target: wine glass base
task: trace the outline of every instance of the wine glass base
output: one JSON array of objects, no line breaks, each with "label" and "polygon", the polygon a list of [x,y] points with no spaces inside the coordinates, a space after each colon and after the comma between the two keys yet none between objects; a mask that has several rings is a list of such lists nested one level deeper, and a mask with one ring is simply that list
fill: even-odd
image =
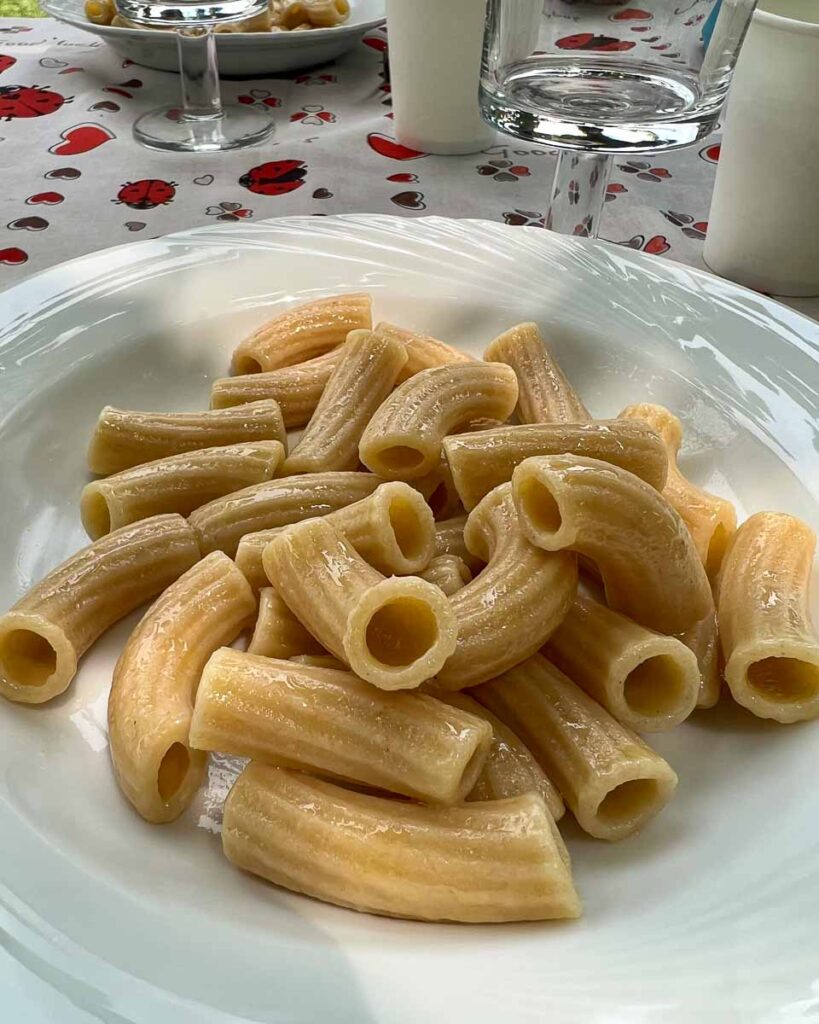
[{"label": "wine glass base", "polygon": [[271,136],[274,130],[274,123],[268,114],[250,107],[225,105],[220,115],[213,117],[188,117],[180,107],[166,107],[153,110],[140,117],[133,125],[133,134],[137,142],[150,149],[178,152],[215,152],[243,148],[259,144]]}]

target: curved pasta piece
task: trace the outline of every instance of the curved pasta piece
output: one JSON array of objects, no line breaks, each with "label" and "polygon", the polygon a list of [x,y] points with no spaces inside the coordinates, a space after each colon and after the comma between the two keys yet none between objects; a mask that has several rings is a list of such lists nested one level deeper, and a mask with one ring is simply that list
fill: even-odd
[{"label": "curved pasta piece", "polygon": [[284,448],[279,441],[260,441],[203,449],[143,464],[86,485],[82,492],[80,506],[81,519],[88,535],[94,540],[123,526],[162,513],[188,514],[205,503],[245,487],[271,479],[284,457]]},{"label": "curved pasta piece", "polygon": [[335,27],[345,22],[349,16],[350,12],[349,0],[302,0],[304,6],[307,19],[310,25],[317,28]]},{"label": "curved pasta piece", "polygon": [[420,577],[441,589],[446,596],[451,596],[472,580],[472,574],[464,561],[456,555],[444,554],[431,559],[423,571],[419,572]]},{"label": "curved pasta piece", "polygon": [[473,787],[490,748],[492,729],[484,719],[420,693],[389,693],[372,686],[350,673],[264,658],[225,649],[214,654],[205,668],[197,695],[190,735],[191,745],[201,750],[228,753],[286,767],[302,768],[432,803],[454,803],[463,800]]},{"label": "curved pasta piece", "polygon": [[617,722],[610,714],[543,657],[538,655],[476,689],[472,694],[520,737],[558,787],[582,829],[594,837],[614,841],[637,832],[667,804],[678,782],[673,768],[629,729]]},{"label": "curved pasta piece", "polygon": [[414,576],[386,578],[365,562],[344,537],[324,519],[312,519],[281,532],[266,548],[262,560],[268,577],[305,627],[329,651],[350,666],[357,675],[385,690],[413,688],[436,673],[456,646],[456,621],[445,596],[434,586]]},{"label": "curved pasta piece", "polygon": [[550,661],[612,714],[614,718],[638,732],[661,732],[672,728],[688,717],[697,705],[700,689],[700,669],[695,655],[678,639],[653,632],[587,597],[578,595],[570,610],[544,648],[544,653]]},{"label": "curved pasta piece", "polygon": [[725,678],[735,700],[756,715],[787,724],[819,716],[819,641],[811,621],[809,605],[809,582],[816,540],[813,530],[800,519],[783,513],[758,512],[743,523],[735,535],[724,560],[718,579],[718,614],[721,644],[725,662]]},{"label": "curved pasta piece", "polygon": [[342,353],[338,348],[323,355],[302,363],[269,372],[221,378],[214,381],[211,388],[211,409],[221,409],[242,405],[262,400],[275,400],[280,407],[285,427],[289,429],[305,425],[313,414],[330,377],[340,361]]},{"label": "curved pasta piece", "polygon": [[546,552],[530,543],[521,531],[511,494],[511,485],[507,483],[490,492],[469,516],[464,534],[467,548],[488,564],[475,578],[449,599],[457,624],[458,636],[456,649],[436,676],[437,684],[447,690],[459,690],[490,679],[535,653],[549,638],[569,609],[576,594],[578,576],[575,556],[568,552]]},{"label": "curved pasta piece", "polygon": [[358,501],[372,493],[383,482],[370,474],[354,472],[327,472],[276,479],[248,487],[202,506],[191,514],[189,521],[196,531],[203,553],[219,549],[233,557],[241,540],[246,534],[287,525],[317,516],[322,516]]},{"label": "curved pasta piece", "polygon": [[486,564],[467,548],[464,538],[464,532],[467,520],[465,514],[436,522],[435,527],[435,536],[432,557],[434,558],[445,554],[458,556],[467,566],[474,575]]},{"label": "curved pasta piece", "polygon": [[557,362],[547,348],[535,323],[529,322],[517,325],[494,339],[485,352],[484,359],[508,364],[515,370],[520,388],[516,413],[522,423],[548,423],[552,422],[575,423],[589,421],[592,417],[571,385]]},{"label": "curved pasta piece", "polygon": [[690,535],[680,517],[654,489],[634,475],[602,461],[575,456],[546,456],[527,459],[515,469],[511,483],[522,529],[532,542],[548,551],[573,550],[595,562],[603,579],[608,606],[647,627],[667,634],[683,632],[706,615],[714,605],[710,585]]},{"label": "curved pasta piece", "polygon": [[284,887],[330,902],[377,914],[414,919],[477,922],[574,918],[582,911],[568,868],[556,843],[550,818],[542,800],[533,793],[501,801],[444,807],[399,802],[351,791],[302,773],[251,763],[237,780],[225,803],[222,837],[224,853],[234,864]]},{"label": "curved pasta piece", "polygon": [[699,555],[710,577],[716,575],[731,538],[736,530],[736,511],[733,504],[726,499],[711,494],[692,483],[679,470],[677,460],[682,438],[682,426],[678,418],[661,405],[636,404],[626,408],[619,415],[626,420],[647,422],[659,433],[667,450],[668,460],[668,478],[662,493],[668,502],[680,515],[690,531]]},{"label": "curved pasta piece", "polygon": [[326,653],[324,649],[295,616],[281,596],[273,587],[267,586],[260,590],[258,615],[251,640],[247,649],[248,653],[271,658],[285,659],[301,655],[321,655]]},{"label": "curved pasta piece", "polygon": [[505,421],[513,411],[518,391],[515,373],[504,364],[473,362],[447,365],[422,371],[400,385],[382,404],[364,431],[359,448],[361,461],[374,472],[389,479],[417,479],[438,468],[444,435],[457,432],[477,420]]},{"label": "curved pasta piece", "polygon": [[307,654],[291,656],[288,661],[295,664],[309,667],[331,669],[347,672],[347,667],[340,660],[328,654],[319,654],[313,655]]},{"label": "curved pasta piece", "polygon": [[386,322],[380,322],[375,327],[376,333],[393,338],[403,343],[408,355],[407,362],[399,374],[398,381],[403,382],[422,370],[450,364],[475,361],[469,355],[441,341],[423,333],[405,329]]},{"label": "curved pasta piece", "polygon": [[234,351],[231,366],[231,374],[238,375],[268,371],[300,363],[323,354],[343,343],[351,330],[372,328],[371,297],[365,294],[347,294],[324,298],[300,305],[281,314],[264,324],[239,344]]},{"label": "curved pasta piece", "polygon": [[0,693],[9,699],[26,703],[44,703],[66,690],[76,673],[78,660],[110,626],[164,589],[201,558],[194,532],[182,516],[171,514],[154,517],[116,530],[71,556],[31,589],[8,613],[0,618]]},{"label": "curved pasta piece", "polygon": [[[435,526],[431,511],[420,494],[407,484],[395,481],[379,485],[371,495],[325,516],[326,521],[336,528],[368,563],[385,575],[408,575],[417,573],[428,564],[432,556],[435,540]],[[267,579],[262,560],[265,547],[284,527],[250,533],[243,537],[237,550],[236,561],[254,588],[266,586]]]},{"label": "curved pasta piece", "polygon": [[257,602],[245,578],[228,557],[216,551],[188,570],[156,600],[132,633],[115,667],[108,705],[109,742],[115,774],[121,790],[144,819],[157,823],[173,821],[186,809],[201,784],[206,766],[206,756],[192,748],[188,736],[195,694],[203,669],[213,651],[232,641],[252,619]]},{"label": "curved pasta piece", "polygon": [[116,473],[141,464],[200,449],[246,442],[269,440],[278,441],[286,448],[287,440],[280,409],[276,402],[268,400],[248,404],[241,407],[193,413],[162,413],[119,410],[107,405],[101,412],[89,445],[87,459],[90,472],[101,475]]},{"label": "curved pasta piece", "polygon": [[680,641],[693,652],[697,660],[700,674],[700,684],[697,707],[702,708],[711,708],[717,704],[720,697],[722,680],[719,659],[719,641],[716,609],[712,608],[706,616],[687,630],[678,635]]},{"label": "curved pasta piece", "polygon": [[446,520],[462,513],[464,509],[451,472],[446,460],[442,458],[437,468],[420,478],[411,480],[412,486],[418,490],[424,497],[437,520]]},{"label": "curved pasta piece", "polygon": [[331,470],[355,470],[359,467],[358,445],[365,428],[378,407],[392,390],[400,370],[407,361],[406,350],[400,341],[384,337],[369,331],[351,331],[342,348],[342,357],[331,374],[314,413],[301,438],[287,459],[283,469],[284,474],[317,472]]},{"label": "curved pasta piece", "polygon": [[453,478],[455,487],[465,507],[470,510],[493,488],[511,479],[515,467],[529,457],[545,455],[568,454],[595,458],[618,466],[636,475],[659,491],[664,487],[668,469],[668,458],[662,439],[653,428],[637,420],[610,420],[572,424],[554,423],[506,425],[491,429],[446,437],[443,442],[444,453]]}]

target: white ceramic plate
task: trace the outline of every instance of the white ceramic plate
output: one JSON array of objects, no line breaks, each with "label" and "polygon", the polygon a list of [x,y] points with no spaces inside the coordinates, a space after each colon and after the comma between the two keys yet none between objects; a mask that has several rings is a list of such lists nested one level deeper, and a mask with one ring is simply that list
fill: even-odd
[{"label": "white ceramic plate", "polygon": [[[146,1024],[254,1021],[281,1024],[684,1024],[812,1021],[819,1012],[819,786],[817,780],[818,723],[780,728],[729,706],[701,714],[655,743],[681,775],[677,798],[641,835],[616,846],[595,842],[565,827],[586,915],[579,923],[508,926],[433,926],[367,917],[281,891],[237,871],[223,859],[215,830],[230,766],[213,766],[208,793],[173,826],[151,827],[136,816],[118,793],[109,767],[104,724],[106,693],[114,661],[135,617],[112,630],[86,658],[70,692],[46,707],[0,706],[0,913],[8,949],[97,1020]],[[286,219],[253,225],[200,230],[96,253],[33,277],[4,293],[0,316],[0,609],[85,541],[77,510],[87,440],[101,405],[181,410],[207,407],[210,380],[224,373],[233,344],[274,310],[333,291],[365,288],[374,294],[377,316],[425,329],[478,354],[493,335],[517,321],[536,319],[594,413],[608,416],[634,400],[660,401],[679,411],[687,430],[685,467],[696,480],[736,499],[743,513],[774,506],[819,524],[819,326],[777,304],[702,273],[609,245],[481,222],[363,217]]]},{"label": "white ceramic plate", "polygon": [[[336,28],[274,33],[217,33],[217,45],[220,74],[228,76],[258,76],[294,70],[333,60],[354,47],[367,31],[379,24],[385,18],[385,0],[350,0],[351,12],[349,21]],[[84,0],[43,0],[42,7],[53,17],[99,36],[119,53],[140,65],[172,72],[179,71],[174,34],[164,31],[93,25],[84,15]]]}]

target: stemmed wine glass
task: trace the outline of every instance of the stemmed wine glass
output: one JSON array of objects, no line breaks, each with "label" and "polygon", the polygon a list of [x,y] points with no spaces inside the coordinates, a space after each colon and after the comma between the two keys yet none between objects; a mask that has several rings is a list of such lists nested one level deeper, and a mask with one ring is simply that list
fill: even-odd
[{"label": "stemmed wine glass", "polygon": [[249,106],[222,105],[221,101],[214,26],[233,24],[266,15],[268,8],[268,0],[209,0],[189,2],[164,3],[159,0],[115,0],[120,16],[139,27],[176,29],[181,85],[181,105],[169,106],[150,111],[136,121],[132,129],[136,140],[148,148],[181,152],[221,151],[255,145],[271,135],[275,127],[271,115]]},{"label": "stemmed wine glass", "polygon": [[650,153],[690,145],[714,130],[756,0],[557,0],[488,0],[480,94],[483,117],[493,126],[520,139],[560,149],[546,224],[557,232],[597,237],[613,153]]}]

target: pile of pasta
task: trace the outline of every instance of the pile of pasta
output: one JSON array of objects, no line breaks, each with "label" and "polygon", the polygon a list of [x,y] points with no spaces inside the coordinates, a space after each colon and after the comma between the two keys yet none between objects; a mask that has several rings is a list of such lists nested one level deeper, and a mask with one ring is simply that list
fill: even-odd
[{"label": "pile of pasta", "polygon": [[[667,804],[678,782],[674,770],[641,736],[678,727],[695,709],[715,706],[724,680],[734,700],[759,716],[787,724],[819,715],[819,646],[808,616],[808,589],[815,539],[808,525],[787,514],[759,511],[738,527],[732,503],[697,488],[677,468],[681,423],[662,406],[634,404],[613,419],[593,419],[531,322],[517,325],[493,341],[479,361],[433,337],[373,320],[369,296],[346,293],[296,307],[264,324],[234,350],[231,376],[213,382],[209,412],[155,413],[103,408],[88,449],[89,470],[100,477],[82,490],[81,518],[93,542],[47,576],[0,619],[0,692],[10,700],[41,704],[67,690],[83,654],[111,624],[154,597],[115,665],[109,703],[110,750],[117,782],[147,822],[171,822],[188,807],[203,782],[209,751],[250,759],[225,801],[221,843],[231,862],[279,885],[357,910],[425,920],[500,921],[578,917],[581,906],[558,825],[567,804],[580,827],[596,839],[619,840],[639,830]],[[287,429],[301,427],[301,438],[288,446]]]},{"label": "pile of pasta", "polygon": [[[351,14],[349,0],[268,0],[268,9],[252,17],[233,23],[216,25],[213,31],[234,33],[255,32],[276,32],[336,27],[345,23]],[[100,25],[143,29],[147,27],[131,21],[118,13],[115,0],[85,0],[85,15],[90,22]]]}]

